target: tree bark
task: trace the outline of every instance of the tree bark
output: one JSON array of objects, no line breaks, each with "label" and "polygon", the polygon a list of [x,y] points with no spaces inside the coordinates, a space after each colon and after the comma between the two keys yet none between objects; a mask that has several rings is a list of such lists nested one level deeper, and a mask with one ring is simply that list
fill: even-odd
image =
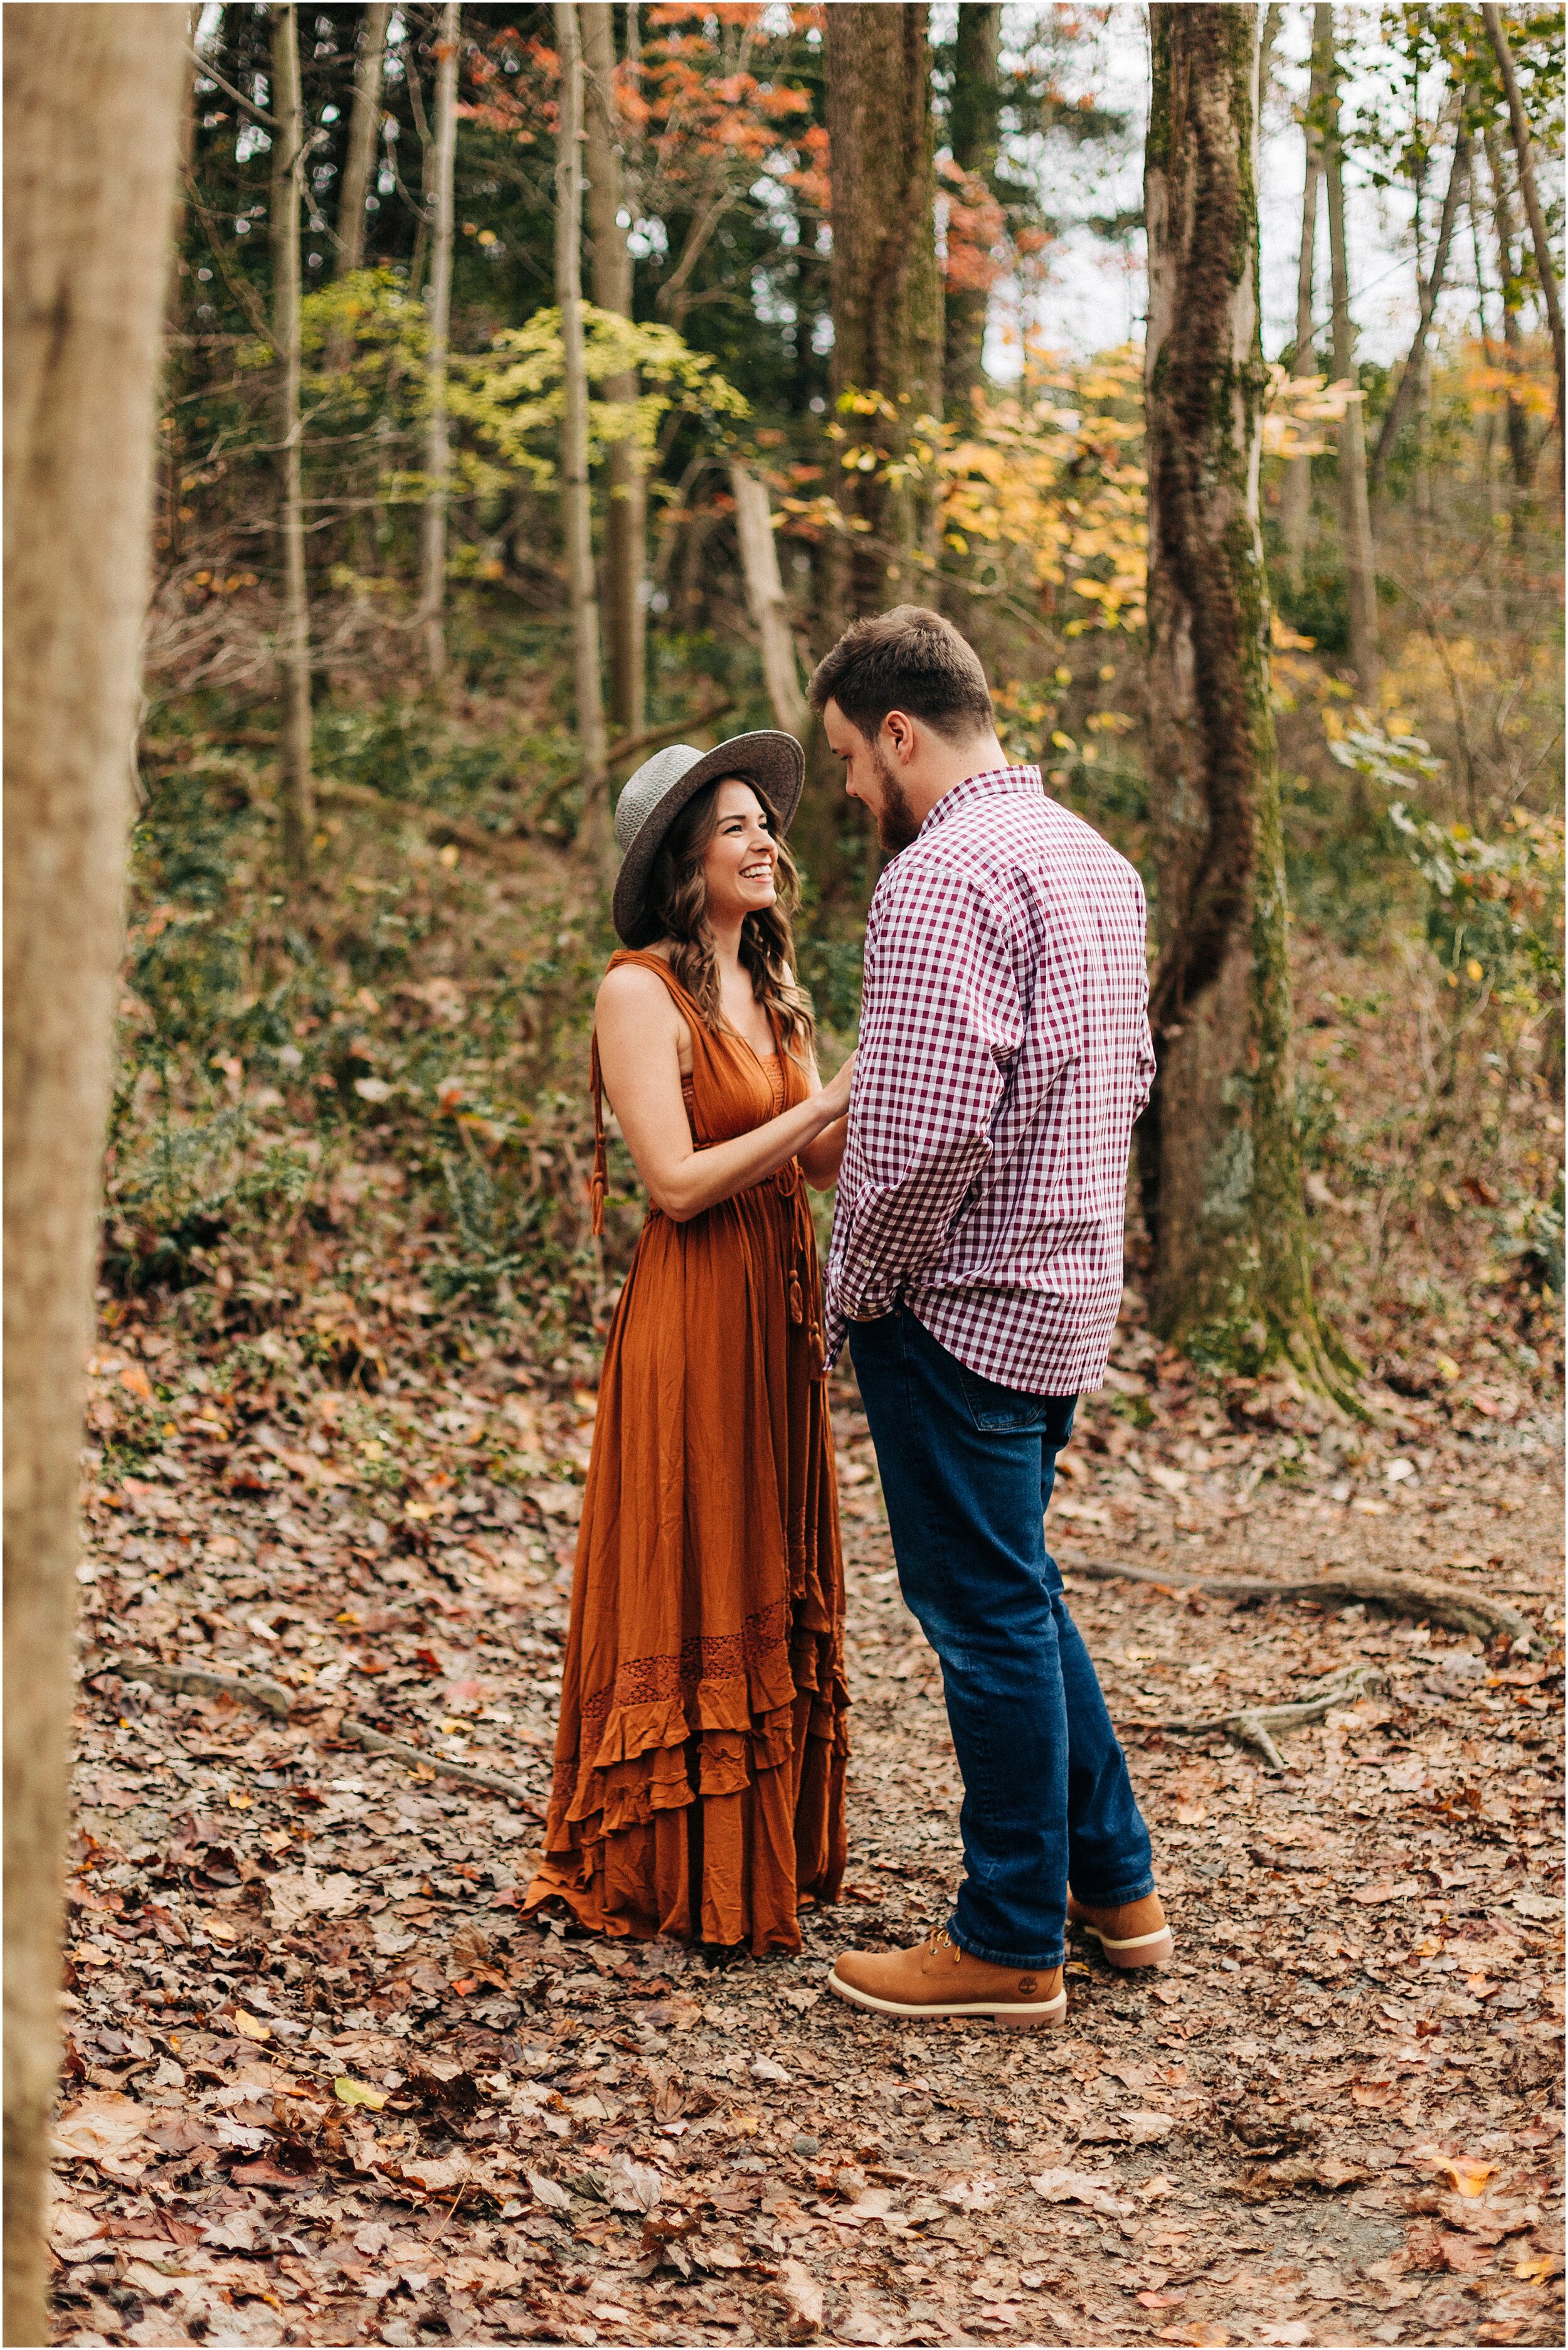
[{"label": "tree bark", "polygon": [[292,0],[280,0],[272,9],[272,110],[277,126],[273,135],[271,206],[273,300],[272,333],[278,370],[276,446],[283,587],[280,667],[283,703],[280,740],[280,792],[286,867],[297,882],[307,875],[315,824],[308,596],[302,493],[303,423],[301,409],[300,216],[306,156],[298,62],[296,9]]},{"label": "tree bark", "polygon": [[337,275],[349,275],[364,267],[367,227],[366,210],[381,134],[384,56],[391,10],[390,0],[371,0],[363,11],[355,70],[354,94],[338,211]]},{"label": "tree bark", "polygon": [[1149,764],[1161,941],[1149,1007],[1160,1066],[1149,1107],[1137,1130],[1142,1199],[1156,1253],[1156,1326],[1200,1359],[1250,1369],[1282,1354],[1322,1392],[1345,1393],[1313,1304],[1291,1069],[1292,1011],[1278,777],[1269,687],[1269,611],[1258,515],[1259,420],[1264,382],[1258,295],[1259,236],[1255,176],[1258,11],[1247,5],[1168,5],[1150,9],[1153,78],[1146,172],[1149,275],[1147,381],[1149,545]]},{"label": "tree bark", "polygon": [[[1291,373],[1297,378],[1315,373],[1314,323],[1316,257],[1316,224],[1322,179],[1322,147],[1320,120],[1324,93],[1327,59],[1323,22],[1331,11],[1321,5],[1314,11],[1314,34],[1306,116],[1303,127],[1305,148],[1305,180],[1298,271],[1296,332]],[[1285,467],[1281,499],[1281,526],[1286,577],[1299,588],[1303,577],[1312,489],[1312,458],[1302,456],[1291,460]]]},{"label": "tree bark", "polygon": [[[1522,305],[1516,225],[1503,165],[1501,148],[1493,122],[1485,126],[1484,145],[1491,189],[1501,285],[1505,365],[1511,376],[1523,376],[1524,365],[1520,314]],[[1511,390],[1507,402],[1506,425],[1515,491],[1525,498],[1532,487],[1535,460],[1526,409]]]},{"label": "tree bark", "polygon": [[[1358,397],[1348,403],[1338,433],[1338,466],[1342,544],[1346,577],[1351,663],[1364,696],[1370,699],[1376,690],[1378,661],[1375,560],[1367,486],[1364,405]],[[1339,74],[1330,24],[1324,149],[1333,291],[1333,360],[1335,380],[1345,382],[1355,379],[1355,361],[1345,227]]]},{"label": "tree bark", "polygon": [[447,380],[454,224],[454,182],[457,86],[461,10],[457,0],[444,0],[439,34],[432,165],[431,275],[428,296],[429,341],[425,470],[429,484],[421,513],[421,584],[420,606],[427,670],[432,678],[439,678],[447,667],[443,624],[450,459]]},{"label": "tree bark", "polygon": [[[597,308],[630,319],[633,315],[633,261],[618,216],[623,207],[620,155],[623,129],[616,104],[613,11],[608,0],[584,0],[579,9],[584,53],[587,202],[594,302]],[[612,442],[606,460],[605,608],[613,718],[621,732],[640,732],[645,718],[645,656],[646,490],[640,452],[628,440]],[[638,377],[634,370],[605,380],[603,396],[611,402],[630,402],[638,397]]]},{"label": "tree bark", "polygon": [[[884,479],[887,463],[905,457],[916,421],[940,412],[944,299],[934,237],[935,180],[927,7],[900,1],[881,5],[840,0],[825,13],[826,114],[833,166],[831,292],[835,335],[831,373],[833,395],[850,441],[879,452],[872,470],[840,473],[837,495],[848,526],[847,560],[840,549],[832,598],[837,621],[864,615],[919,594],[932,508],[911,486]],[[846,414],[843,404],[851,393],[877,403],[872,414]]]},{"label": "tree bark", "polygon": [[[953,86],[950,106],[949,141],[954,163],[993,189],[999,145],[1001,0],[961,0],[957,11]],[[983,382],[983,347],[990,299],[986,289],[949,285],[945,290],[944,393],[950,413],[968,414],[974,390]]]},{"label": "tree bark", "polygon": [[124,0],[118,5],[14,5],[7,14],[5,66],[5,2341],[20,2345],[49,2341],[44,2220],[49,2113],[57,2075],[67,1732],[71,1708],[83,1362],[90,1333],[99,1174],[109,1090],[148,547],[154,415],[182,87],[185,10]]},{"label": "tree bark", "polygon": [[1556,390],[1555,430],[1558,442],[1560,479],[1564,468],[1564,328],[1559,286],[1552,263],[1548,233],[1536,181],[1532,140],[1505,26],[1499,6],[1484,4],[1480,12],[1495,57],[1507,101],[1521,192],[1530,226],[1538,275],[1552,341]]},{"label": "tree bark", "polygon": [[564,355],[565,410],[561,437],[560,471],[570,610],[573,629],[576,712],[583,764],[588,775],[577,838],[587,856],[607,881],[612,870],[606,727],[601,680],[600,629],[592,541],[591,489],[588,461],[588,398],[581,293],[582,140],[584,107],[583,72],[576,0],[555,0],[555,26],[561,76],[556,172],[556,282]]},{"label": "tree bark", "polygon": [[1443,288],[1459,210],[1469,172],[1470,134],[1465,118],[1469,92],[1460,90],[1454,150],[1429,273],[1420,287],[1418,317],[1410,349],[1393,399],[1385,416],[1368,468],[1368,488],[1371,500],[1381,495],[1386,465],[1403,429],[1413,413],[1423,381],[1428,337],[1436,307]]},{"label": "tree bark", "polygon": [[800,684],[794,639],[781,576],[766,486],[739,463],[731,467],[731,482],[735,501],[737,533],[749,608],[759,635],[768,695],[778,727],[805,742],[810,715]]}]

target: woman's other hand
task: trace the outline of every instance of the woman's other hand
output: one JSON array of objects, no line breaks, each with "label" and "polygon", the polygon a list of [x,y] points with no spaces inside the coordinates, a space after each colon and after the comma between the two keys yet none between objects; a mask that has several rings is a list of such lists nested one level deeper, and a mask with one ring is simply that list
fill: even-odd
[{"label": "woman's other hand", "polygon": [[852,1051],[840,1068],[823,1088],[823,1107],[829,1110],[832,1118],[836,1120],[847,1115],[856,1058]]}]

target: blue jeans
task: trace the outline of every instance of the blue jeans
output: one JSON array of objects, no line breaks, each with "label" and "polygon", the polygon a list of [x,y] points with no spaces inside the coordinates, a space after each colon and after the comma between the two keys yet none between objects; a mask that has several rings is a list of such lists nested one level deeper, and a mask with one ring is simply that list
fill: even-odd
[{"label": "blue jeans", "polygon": [[1054,1486],[1055,1458],[1070,1435],[1076,1398],[1044,1398],[1007,1389],[966,1368],[903,1307],[850,1330],[852,1356],[876,1450],[902,1594],[941,1663],[950,1726],[965,1791],[960,1819],[966,1870],[948,1933],[966,1953],[1000,1964],[1045,1970],[1063,1963],[1067,1885],[1089,1907],[1116,1907],[1153,1891],[1151,1846],[1091,1661],[1063,1596],[1060,1572],[1044,1546],[1044,1515]]}]

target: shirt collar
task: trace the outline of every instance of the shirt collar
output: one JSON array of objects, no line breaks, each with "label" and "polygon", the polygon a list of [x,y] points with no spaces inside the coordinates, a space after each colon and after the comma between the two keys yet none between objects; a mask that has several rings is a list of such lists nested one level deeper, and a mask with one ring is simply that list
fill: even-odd
[{"label": "shirt collar", "polygon": [[999,793],[1018,794],[1044,792],[1040,768],[1029,764],[980,772],[950,789],[929,811],[917,837],[922,839],[953,813],[977,797]]}]

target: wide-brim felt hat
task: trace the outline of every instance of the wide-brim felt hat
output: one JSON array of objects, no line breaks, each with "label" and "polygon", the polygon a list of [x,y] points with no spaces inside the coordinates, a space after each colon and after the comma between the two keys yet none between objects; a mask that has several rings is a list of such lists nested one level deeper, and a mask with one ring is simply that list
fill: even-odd
[{"label": "wide-brim felt hat", "polygon": [[614,831],[623,856],[614,891],[612,913],[616,931],[626,946],[649,946],[660,934],[658,920],[646,904],[655,858],[672,823],[704,786],[720,779],[737,778],[753,785],[768,807],[779,837],[786,833],[798,807],[805,782],[805,754],[796,739],[782,731],[762,730],[728,740],[706,754],[679,743],[659,751],[634,772],[623,788],[614,812]]}]

